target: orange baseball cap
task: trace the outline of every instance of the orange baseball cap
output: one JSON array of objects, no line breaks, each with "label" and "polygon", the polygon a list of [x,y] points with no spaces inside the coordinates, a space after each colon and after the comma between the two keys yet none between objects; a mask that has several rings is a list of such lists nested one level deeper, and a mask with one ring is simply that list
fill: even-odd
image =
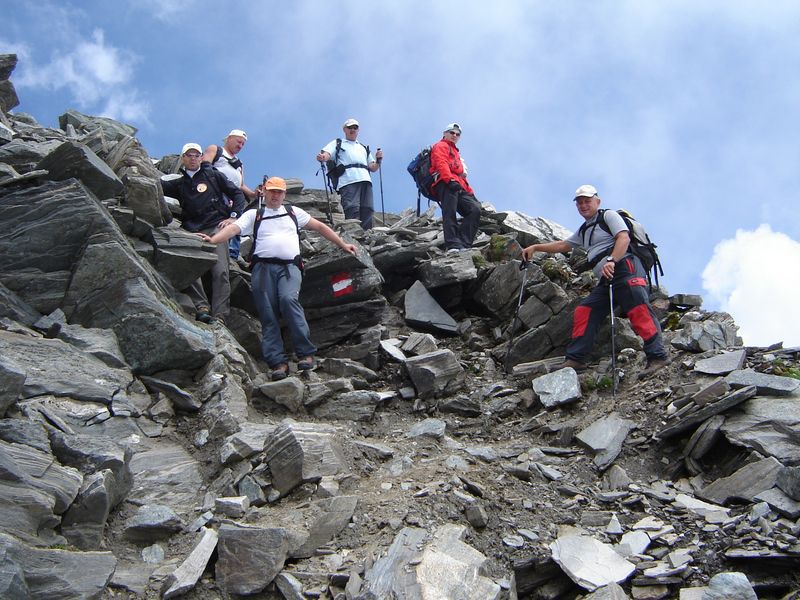
[{"label": "orange baseball cap", "polygon": [[285,180],[281,177],[273,176],[268,179],[264,187],[265,190],[275,190],[286,191],[287,188]]}]

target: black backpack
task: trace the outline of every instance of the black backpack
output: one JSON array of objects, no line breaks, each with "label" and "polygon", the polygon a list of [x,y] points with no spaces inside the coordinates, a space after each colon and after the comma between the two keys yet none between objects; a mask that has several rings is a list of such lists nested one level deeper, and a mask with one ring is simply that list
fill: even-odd
[{"label": "black backpack", "polygon": [[[616,211],[624,221],[629,233],[630,240],[629,251],[640,259],[647,274],[648,282],[651,288],[654,279],[657,288],[659,275],[663,277],[664,273],[660,260],[656,250],[657,246],[651,239],[643,225],[638,221],[625,209],[617,209]],[[605,232],[612,234],[605,220],[604,214],[607,209],[600,209],[595,223],[591,226],[593,231],[598,224]],[[583,238],[585,231],[590,227],[585,223],[579,228],[579,234]]]},{"label": "black backpack", "polygon": [[[360,163],[344,164],[337,164],[339,155],[341,151],[342,139],[337,137],[335,153],[332,158],[325,162],[326,170],[326,175],[328,179],[331,191],[338,191],[338,183],[341,176],[345,173],[348,168],[358,167],[368,169],[368,165]],[[367,161],[369,161],[370,148],[358,142],[366,151]]]},{"label": "black backpack", "polygon": [[422,195],[429,199],[429,205],[431,200],[438,201],[431,188],[436,179],[437,175],[430,172],[431,164],[431,147],[427,146],[420,151],[411,161],[407,166],[407,170],[413,179],[416,185],[418,194],[417,205],[417,216],[420,216],[420,201]]}]

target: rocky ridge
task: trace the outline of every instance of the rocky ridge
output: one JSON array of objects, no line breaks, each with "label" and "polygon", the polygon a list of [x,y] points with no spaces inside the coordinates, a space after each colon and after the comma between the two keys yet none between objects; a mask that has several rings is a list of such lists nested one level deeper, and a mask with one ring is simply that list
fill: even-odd
[{"label": "rocky ridge", "polygon": [[[0,428],[0,597],[17,598],[382,598],[798,598],[800,547],[799,348],[743,348],[730,315],[704,311],[697,296],[654,290],[653,299],[671,349],[672,364],[648,379],[637,379],[644,362],[640,341],[623,318],[615,331],[622,380],[612,393],[607,325],[588,373],[555,368],[569,335],[572,308],[593,283],[581,256],[548,258],[520,269],[520,246],[563,237],[566,230],[553,222],[483,205],[480,235],[472,252],[444,255],[441,225],[432,213],[388,215],[383,226],[365,233],[334,204],[334,224],[360,251],[348,257],[314,235],[304,234],[303,251],[309,262],[301,295],[321,357],[317,370],[271,383],[258,353],[259,326],[249,295],[249,272],[232,264],[234,310],[226,326],[198,324],[181,289],[209,268],[213,249],[179,228],[180,208],[162,195],[160,177],[176,172],[177,156],[151,160],[128,125],[67,110],[55,130],[43,127],[27,114],[9,112],[19,103],[10,79],[17,57],[0,55]],[[324,194],[292,179],[288,200],[324,220],[328,209]]]}]

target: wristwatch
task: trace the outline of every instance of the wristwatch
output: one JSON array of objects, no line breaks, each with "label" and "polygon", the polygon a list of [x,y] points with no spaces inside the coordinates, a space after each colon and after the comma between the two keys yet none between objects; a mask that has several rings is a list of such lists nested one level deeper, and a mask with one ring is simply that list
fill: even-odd
[{"label": "wristwatch", "polygon": [[614,258],[610,255],[606,257],[605,261],[608,262],[615,262]]},{"label": "wristwatch", "polygon": [[230,213],[230,218],[236,218],[238,215],[236,211]]}]

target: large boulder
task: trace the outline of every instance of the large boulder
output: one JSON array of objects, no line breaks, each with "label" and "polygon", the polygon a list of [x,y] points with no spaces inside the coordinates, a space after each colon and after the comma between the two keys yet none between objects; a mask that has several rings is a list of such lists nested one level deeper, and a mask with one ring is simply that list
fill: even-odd
[{"label": "large boulder", "polygon": [[74,178],[78,179],[100,199],[112,198],[122,193],[124,187],[122,182],[110,168],[90,149],[85,145],[72,141],[66,141],[46,156],[37,166],[37,170],[48,170],[50,180],[59,181]]}]

